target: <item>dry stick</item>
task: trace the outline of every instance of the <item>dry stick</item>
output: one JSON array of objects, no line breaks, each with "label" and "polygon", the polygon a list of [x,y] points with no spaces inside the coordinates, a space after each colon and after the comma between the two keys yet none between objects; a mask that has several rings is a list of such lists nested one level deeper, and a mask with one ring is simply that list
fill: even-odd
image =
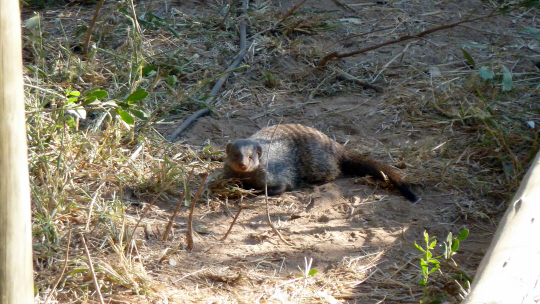
[{"label": "dry stick", "polygon": [[81,238],[83,243],[85,252],[87,256],[88,260],[89,267],[91,272],[94,285],[100,299],[101,304],[104,304],[104,300],[100,291],[99,285],[95,273],[91,258],[85,239],[85,235],[82,233],[80,233]]},{"label": "dry stick", "polygon": [[187,241],[188,245],[187,246],[187,250],[192,250],[194,246],[193,237],[193,217],[194,209],[196,202],[198,199],[201,193],[209,174],[207,172],[202,174],[202,179],[201,184],[195,195],[195,196],[191,203],[188,221]]},{"label": "dry stick", "polygon": [[280,20],[273,25],[266,29],[256,33],[257,34],[252,35],[252,37],[255,36],[265,33],[274,29],[280,24],[293,14],[306,0],[303,0],[301,1],[290,9]]},{"label": "dry stick", "polygon": [[424,36],[432,33],[438,31],[455,27],[461,24],[475,21],[488,18],[496,15],[495,11],[490,14],[475,18],[462,20],[456,22],[435,27],[421,32],[414,35],[407,35],[375,45],[354,51],[346,53],[341,54],[337,52],[333,52],[328,54],[322,58],[318,65],[319,67],[323,67],[328,61],[333,60],[337,60],[346,57],[350,57],[389,45],[401,42],[412,39],[418,39]]},{"label": "dry stick", "polygon": [[[192,124],[199,118],[208,115],[212,112],[209,108],[205,108],[197,111],[193,114],[187,119],[172,133],[166,138],[168,141],[172,142],[188,128]],[[240,24],[240,50],[235,59],[229,66],[226,71],[229,71],[237,68],[242,61],[247,52],[246,45],[246,24],[243,20]],[[220,76],[215,84],[209,94],[210,98],[207,102],[207,104],[212,104],[219,91],[229,76],[231,72],[226,72]],[[244,0],[243,13],[244,15],[248,5],[248,0]]]},{"label": "dry stick", "polygon": [[336,72],[340,74],[346,79],[354,82],[361,86],[369,88],[374,90],[379,93],[381,93],[385,90],[382,87],[368,83],[368,82],[361,80],[354,76],[342,70],[332,67],[332,69]]},{"label": "dry stick", "polygon": [[61,273],[56,281],[53,286],[49,294],[45,300],[43,304],[47,304],[56,289],[64,274],[67,267],[71,239],[72,231],[70,228],[68,236],[68,240],[66,248],[66,254],[64,264]]},{"label": "dry stick", "polygon": [[88,28],[83,47],[83,55],[86,55],[88,51],[88,48],[92,32],[99,14],[99,12],[105,0],[100,0],[100,1],[97,5],[92,19],[90,24]]},{"label": "dry stick", "polygon": [[373,79],[372,81],[375,82],[380,75],[386,70],[391,63],[395,61],[398,57],[403,56],[403,55],[408,49],[411,43],[408,43],[404,49],[385,64],[379,72]]},{"label": "dry stick", "polygon": [[243,194],[240,199],[239,209],[238,210],[228,230],[224,236],[221,240],[222,241],[223,241],[227,238],[229,234],[232,229],[232,228],[240,214],[243,209],[242,203],[243,201]]},{"label": "dry stick", "polygon": [[274,28],[278,26],[280,24],[286,19],[292,15],[302,4],[306,2],[306,0],[303,0],[301,1],[290,9],[273,27],[271,28]]},{"label": "dry stick", "polygon": [[[290,246],[292,246],[293,245],[286,240],[284,238],[274,225],[272,223],[269,211],[268,192],[266,174],[265,176],[265,199],[266,213],[267,221],[268,225],[272,228],[273,232],[277,234],[282,241],[286,244]],[[281,123],[282,118],[278,124],[276,126],[273,133],[272,134],[269,147],[270,147],[271,147],[275,133],[279,127]],[[270,148],[269,148],[266,154],[267,161],[266,162],[266,170],[268,173],[268,162],[270,150]]]},{"label": "dry stick", "polygon": [[[181,196],[176,206],[163,235],[163,241],[167,241],[168,235],[171,229],[176,216],[185,198],[186,193],[186,189],[184,189],[184,191]],[[194,167],[192,169],[188,176],[186,183],[186,185],[188,185],[192,177],[194,171]]]}]

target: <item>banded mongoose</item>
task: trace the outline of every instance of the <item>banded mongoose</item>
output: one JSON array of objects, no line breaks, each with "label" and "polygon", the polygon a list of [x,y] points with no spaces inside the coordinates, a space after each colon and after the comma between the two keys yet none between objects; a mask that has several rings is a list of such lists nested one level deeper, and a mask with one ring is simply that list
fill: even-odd
[{"label": "banded mongoose", "polygon": [[275,195],[302,187],[307,183],[322,183],[334,180],[342,173],[348,175],[361,176],[370,175],[381,180],[388,180],[408,199],[415,202],[419,200],[404,181],[398,172],[387,165],[370,158],[348,150],[343,146],[316,129],[298,124],[286,124],[267,127],[262,129],[246,139],[239,139],[226,145],[226,156],[223,173],[223,178],[236,178],[241,180],[243,188],[248,189],[264,190],[266,179],[268,190],[268,195]]}]

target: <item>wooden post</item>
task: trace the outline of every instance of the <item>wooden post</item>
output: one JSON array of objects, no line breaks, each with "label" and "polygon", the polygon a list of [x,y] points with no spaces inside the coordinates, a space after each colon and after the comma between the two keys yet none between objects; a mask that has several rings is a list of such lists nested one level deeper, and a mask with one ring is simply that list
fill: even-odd
[{"label": "wooden post", "polygon": [[21,30],[19,4],[19,0],[0,0],[0,304],[34,304],[32,257],[32,235],[30,197],[27,152],[22,65]]},{"label": "wooden post", "polygon": [[538,153],[528,172],[522,181],[520,187],[513,198],[510,205],[501,221],[490,246],[479,267],[473,281],[471,291],[462,303],[472,304],[477,303],[536,303],[540,298],[540,153]]}]

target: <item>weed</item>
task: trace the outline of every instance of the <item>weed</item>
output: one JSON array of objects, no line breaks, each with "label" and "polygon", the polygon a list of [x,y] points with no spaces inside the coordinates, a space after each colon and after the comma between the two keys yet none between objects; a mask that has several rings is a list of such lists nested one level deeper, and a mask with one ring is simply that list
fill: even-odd
[{"label": "weed", "polygon": [[[456,254],[459,248],[460,242],[465,240],[469,233],[469,229],[462,229],[456,238],[453,237],[451,231],[447,236],[446,240],[442,243],[443,251],[442,255],[434,256],[433,251],[436,248],[437,240],[434,236],[430,237],[427,231],[423,232],[425,248],[414,242],[415,247],[423,253],[420,262],[422,276],[419,282],[422,288],[423,293],[423,297],[420,303],[442,303],[446,295],[443,293],[433,294],[428,288],[430,283],[429,278],[432,273],[438,271],[439,277],[438,284],[443,280],[443,284],[450,282],[454,282],[459,284],[455,279],[466,280],[468,285],[472,280],[464,271],[460,269],[457,263],[453,260],[452,256]],[[454,277],[449,274],[458,270],[458,277]],[[463,298],[465,294],[459,294]]]}]

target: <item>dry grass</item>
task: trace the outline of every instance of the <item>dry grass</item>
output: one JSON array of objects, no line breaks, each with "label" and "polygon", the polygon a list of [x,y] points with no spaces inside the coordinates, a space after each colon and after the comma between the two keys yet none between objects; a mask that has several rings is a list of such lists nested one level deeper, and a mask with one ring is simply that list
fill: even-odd
[{"label": "dry grass", "polygon": [[[164,3],[142,2],[136,5],[143,33],[136,32],[130,20],[130,2],[104,4],[92,40],[98,42],[87,58],[79,54],[85,27],[93,13],[91,6],[70,6],[42,12],[39,24],[24,29],[24,47],[27,118],[33,214],[35,284],[38,291],[36,303],[43,303],[50,294],[49,303],[100,303],[93,281],[98,283],[105,303],[293,303],[419,302],[423,297],[419,282],[418,252],[412,253],[396,245],[363,246],[353,255],[343,253],[342,260],[315,276],[309,276],[309,259],[295,261],[297,247],[277,246],[275,235],[252,233],[250,242],[238,245],[237,251],[248,250],[253,244],[272,247],[273,254],[221,260],[209,252],[207,261],[184,250],[185,223],[180,220],[173,226],[171,241],[161,241],[161,235],[171,213],[168,209],[186,191],[187,204],[200,182],[199,173],[211,173],[212,191],[203,190],[198,211],[202,217],[229,211],[222,198],[232,193],[247,195],[237,185],[215,180],[221,152],[211,143],[196,146],[187,140],[172,144],[164,140],[164,130],[170,131],[175,122],[204,107],[211,107],[224,120],[247,114],[255,125],[258,119],[293,115],[333,96],[355,93],[365,103],[378,96],[344,74],[385,87],[384,105],[356,118],[343,115],[365,105],[362,101],[343,110],[330,104],[316,115],[321,119],[345,119],[344,124],[356,125],[374,116],[380,119],[378,132],[404,138],[416,138],[415,145],[400,143],[390,148],[380,143],[384,137],[354,143],[358,149],[408,169],[408,179],[419,188],[430,188],[456,198],[438,214],[452,231],[454,219],[471,220],[471,224],[488,235],[538,149],[538,70],[529,63],[539,57],[526,51],[536,47],[537,41],[505,26],[511,19],[526,26],[537,10],[520,9],[488,21],[475,23],[444,33],[460,43],[472,30],[484,44],[502,35],[511,42],[497,41],[486,48],[465,47],[474,55],[477,67],[485,65],[497,72],[496,80],[486,81],[460,57],[459,47],[450,49],[442,36],[426,37],[403,53],[404,46],[393,45],[391,54],[373,52],[359,58],[347,58],[316,70],[316,61],[329,52],[402,35],[467,11],[450,2],[443,12],[438,6],[426,1],[400,1],[386,5],[329,3],[277,8],[273,2],[251,2],[248,15],[250,47],[245,62],[251,67],[234,75],[213,105],[204,104],[213,78],[223,72],[238,50],[236,28],[239,21],[235,9],[224,20],[225,2],[171,4],[167,11],[159,11]],[[78,119],[69,113],[65,96],[67,88],[83,92],[97,86],[107,91],[109,104],[87,108],[87,119]],[[151,94],[139,105],[150,113],[150,120],[128,125],[114,111],[124,98],[142,86]],[[459,291],[451,277],[458,271],[452,268],[434,278],[429,294],[445,293],[448,301],[457,301]],[[224,244],[206,242],[206,227],[194,227],[199,234],[195,247],[204,254]],[[513,90],[503,92],[500,78],[502,65],[513,71]],[[481,255],[470,254],[462,266],[472,272],[478,264]],[[281,211],[302,215],[293,204],[282,204]],[[403,236],[409,245],[415,242],[395,226],[392,237]],[[300,269],[285,269],[285,259],[294,260]],[[94,273],[83,250],[84,234]],[[292,229],[286,221],[275,224],[286,232]],[[192,168],[196,174],[190,183],[184,182]],[[350,140],[339,133],[333,134],[341,143]],[[478,2],[474,4],[492,9],[494,4]],[[332,238],[332,234],[320,234],[321,241]],[[301,250],[319,250],[316,243]],[[373,227],[365,229],[369,235],[380,228]],[[370,201],[357,204],[369,209]],[[295,95],[295,103],[283,101]],[[504,26],[504,34],[494,34]],[[164,18],[151,17],[151,12]]]}]

